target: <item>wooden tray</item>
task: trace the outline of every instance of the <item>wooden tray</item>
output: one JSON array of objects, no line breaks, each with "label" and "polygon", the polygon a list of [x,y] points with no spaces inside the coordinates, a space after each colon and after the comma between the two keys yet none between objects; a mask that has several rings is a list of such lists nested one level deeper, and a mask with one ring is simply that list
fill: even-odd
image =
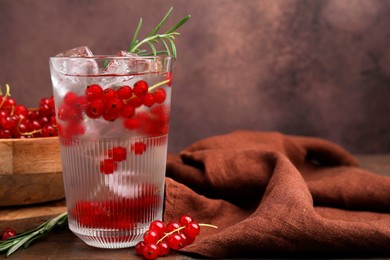
[{"label": "wooden tray", "polygon": [[62,172],[59,143],[58,137],[46,137],[44,138],[18,139],[0,139],[0,206],[4,206],[27,205],[63,199],[64,195]]},{"label": "wooden tray", "polygon": [[5,228],[10,227],[17,231],[17,233],[21,233],[32,229],[38,226],[48,220],[66,211],[65,200],[60,200],[60,201],[44,203],[31,206],[4,207],[0,207],[0,231],[4,230]]}]

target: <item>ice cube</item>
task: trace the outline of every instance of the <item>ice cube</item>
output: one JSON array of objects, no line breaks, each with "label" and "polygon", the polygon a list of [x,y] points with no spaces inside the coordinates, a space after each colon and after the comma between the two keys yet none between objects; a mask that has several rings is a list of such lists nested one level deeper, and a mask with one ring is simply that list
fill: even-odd
[{"label": "ice cube", "polygon": [[82,59],[84,58],[93,57],[93,53],[89,48],[85,46],[74,48],[60,53],[55,56],[58,57],[67,57],[67,59],[52,59],[53,66],[55,70],[62,74],[69,75],[79,76],[84,75],[92,75],[98,73],[98,66],[97,62],[93,59]]},{"label": "ice cube", "polygon": [[92,57],[93,55],[92,51],[86,46],[80,46],[60,53],[55,56],[60,57]]},{"label": "ice cube", "polygon": [[127,52],[122,50],[118,54],[119,57],[130,57],[134,58],[130,60],[126,59],[120,59],[120,58],[110,61],[110,62],[105,69],[104,72],[108,74],[132,74],[146,72],[158,72],[159,67],[161,67],[161,63],[159,63],[151,59],[146,59],[142,57],[132,53]]}]

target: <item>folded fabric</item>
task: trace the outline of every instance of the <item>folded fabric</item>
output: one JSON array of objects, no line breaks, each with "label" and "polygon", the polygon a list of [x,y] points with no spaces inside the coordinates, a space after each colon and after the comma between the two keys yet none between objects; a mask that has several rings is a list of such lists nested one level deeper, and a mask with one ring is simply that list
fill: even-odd
[{"label": "folded fabric", "polygon": [[287,253],[390,253],[390,178],[359,168],[356,159],[340,146],[318,138],[293,136],[274,133],[239,131],[230,134],[208,138],[195,143],[177,155],[168,156],[164,221],[176,220],[183,214],[188,214],[199,222],[217,225],[218,229],[204,227],[194,243],[185,247],[180,251],[213,258],[258,257]]}]

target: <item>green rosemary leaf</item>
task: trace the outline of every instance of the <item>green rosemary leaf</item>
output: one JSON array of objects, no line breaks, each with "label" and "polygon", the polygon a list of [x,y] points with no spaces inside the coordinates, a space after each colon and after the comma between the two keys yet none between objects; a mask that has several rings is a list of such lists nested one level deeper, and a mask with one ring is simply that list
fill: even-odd
[{"label": "green rosemary leaf", "polygon": [[164,46],[166,50],[166,52],[170,57],[171,55],[171,53],[169,48],[165,40],[163,39],[161,39],[161,41]]},{"label": "green rosemary leaf", "polygon": [[[140,47],[144,44],[148,44],[154,56],[160,53],[167,53],[175,58],[176,58],[176,48],[173,42],[175,39],[175,35],[179,35],[181,34],[175,31],[180,27],[192,17],[189,15],[185,17],[181,20],[164,34],[157,34],[158,31],[168,18],[173,10],[172,6],[165,16],[146,38],[140,41],[138,41],[137,37],[142,23],[142,19],[141,19],[133,38],[133,39],[128,49],[128,52],[143,56],[148,54],[145,50],[141,50]],[[157,51],[156,45],[161,43],[166,51]],[[170,49],[166,41],[163,40],[168,40],[172,46]]]},{"label": "green rosemary leaf", "polygon": [[138,44],[138,40],[137,39],[139,32],[140,29],[142,25],[142,16],[139,21],[139,23],[135,32],[131,43],[128,49],[129,53],[135,45]]},{"label": "green rosemary leaf", "polygon": [[173,40],[174,39],[169,38],[168,39],[170,42],[171,43],[172,55],[174,58],[175,59],[177,58],[177,54],[175,44]]},{"label": "green rosemary leaf", "polygon": [[[165,54],[167,54],[167,51],[165,50],[160,50],[156,52],[156,55]],[[151,52],[142,54],[144,56],[151,56],[155,54]]]},{"label": "green rosemary leaf", "polygon": [[35,235],[34,233],[29,236],[27,236],[23,238],[10,248],[8,250],[6,254],[7,257],[13,253],[18,249],[26,242],[34,236]]},{"label": "green rosemary leaf", "polygon": [[5,241],[0,241],[0,252],[8,250],[6,256],[10,255],[22,246],[27,247],[29,246],[31,242],[45,235],[51,231],[54,227],[62,225],[67,222],[67,213],[65,212],[47,221],[35,228],[31,230],[10,238]]},{"label": "green rosemary leaf", "polygon": [[24,248],[27,248],[30,244],[32,242],[46,235],[46,233],[43,233],[38,235],[34,237],[33,237],[24,243]]},{"label": "green rosemary leaf", "polygon": [[173,8],[172,6],[164,17],[160,22],[149,35],[150,36],[152,36],[156,34],[161,27],[165,22],[170,15],[173,10]]},{"label": "green rosemary leaf", "polygon": [[157,51],[154,45],[152,44],[154,43],[148,42],[147,43],[150,47],[155,57],[157,55]]},{"label": "green rosemary leaf", "polygon": [[169,34],[173,32],[174,32],[185,23],[191,18],[191,15],[189,15],[185,17],[170,29],[164,34]]}]

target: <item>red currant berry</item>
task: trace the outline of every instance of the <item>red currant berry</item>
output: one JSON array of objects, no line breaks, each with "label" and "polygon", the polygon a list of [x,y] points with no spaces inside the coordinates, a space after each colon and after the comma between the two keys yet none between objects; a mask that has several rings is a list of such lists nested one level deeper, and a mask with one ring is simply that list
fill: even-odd
[{"label": "red currant berry", "polygon": [[[28,113],[28,118],[33,120],[37,120],[40,116],[39,110],[29,110]],[[65,107],[67,107],[66,105]]]},{"label": "red currant berry", "polygon": [[117,91],[117,95],[120,99],[125,100],[130,99],[133,93],[133,92],[132,88],[129,86],[121,86]]},{"label": "red currant berry", "polygon": [[186,239],[185,244],[188,245],[192,244],[195,240],[195,237],[192,237],[186,236]]},{"label": "red currant berry", "polygon": [[145,240],[143,240],[146,244],[153,243],[157,243],[157,242],[159,238],[158,233],[153,230],[149,230],[144,233],[143,238]]},{"label": "red currant berry", "polygon": [[42,128],[42,136],[45,137],[49,137],[56,136],[58,135],[57,130],[57,129],[50,125],[47,125]]},{"label": "red currant berry", "polygon": [[172,82],[173,76],[172,72],[168,72],[167,75],[167,79],[170,81],[166,84],[169,86],[172,86]]},{"label": "red currant berry", "polygon": [[179,228],[180,228],[180,224],[176,222],[169,222],[166,226],[166,233],[172,232],[173,231]]},{"label": "red currant berry", "polygon": [[135,118],[129,118],[124,120],[124,125],[126,129],[131,130],[135,130],[139,128],[140,126],[140,125],[139,121]]},{"label": "red currant berry", "polygon": [[16,105],[14,109],[14,114],[19,115],[19,116],[22,115],[26,118],[28,115],[28,110],[25,106],[21,105]]},{"label": "red currant berry", "polygon": [[174,233],[168,237],[167,243],[170,248],[176,250],[178,250],[184,247],[183,240],[182,236],[176,233]]},{"label": "red currant berry", "polygon": [[11,138],[12,136],[11,131],[7,129],[0,129],[0,138],[5,138],[3,139],[7,138]]},{"label": "red currant berry", "polygon": [[140,107],[143,103],[143,98],[135,96],[135,97],[132,98],[126,103],[134,107],[135,108]]},{"label": "red currant berry", "polygon": [[184,233],[180,232],[181,233],[177,233],[182,237],[183,241],[182,244],[183,242],[183,246],[184,248],[187,244],[187,237]]},{"label": "red currant berry", "polygon": [[200,228],[199,224],[193,221],[185,225],[184,231],[183,231],[186,236],[194,238],[200,233]]},{"label": "red currant berry", "polygon": [[161,104],[166,100],[166,94],[165,90],[160,88],[161,89],[155,90],[157,91],[153,93],[154,99],[156,103]]},{"label": "red currant berry", "polygon": [[0,122],[3,129],[5,129],[10,130],[16,126],[18,122],[14,120],[16,119],[16,118],[12,116],[6,116],[8,117],[3,117]]},{"label": "red currant berry", "polygon": [[91,101],[90,102],[87,106],[86,111],[86,115],[91,118],[98,118],[104,113],[105,109],[105,103],[100,99],[95,99]]},{"label": "red currant berry", "polygon": [[131,151],[132,151],[137,155],[142,155],[146,150],[146,144],[142,142],[137,142],[131,145]]},{"label": "red currant berry", "polygon": [[193,221],[193,220],[190,216],[186,215],[184,215],[180,217],[179,220],[179,224],[182,226],[184,226]]},{"label": "red currant berry", "polygon": [[154,243],[149,243],[151,244],[146,244],[143,251],[143,256],[147,259],[154,259],[158,257],[159,253],[159,247]]},{"label": "red currant berry", "polygon": [[150,107],[155,103],[155,99],[153,94],[149,93],[148,93],[144,95],[143,100],[143,105]]},{"label": "red currant berry", "polygon": [[[69,106],[73,106],[75,105],[76,101],[78,98],[77,94],[73,92],[67,92],[64,97],[64,103]],[[49,108],[50,108],[48,104],[46,102],[40,106],[45,106],[45,105]]]},{"label": "red currant berry", "polygon": [[48,125],[50,121],[48,117],[44,116],[42,116],[39,120],[40,124],[43,126],[47,125],[47,123]]},{"label": "red currant berry", "polygon": [[78,109],[81,110],[85,110],[87,108],[88,104],[89,103],[87,98],[84,96],[79,96],[75,102],[74,106]]},{"label": "red currant berry", "polygon": [[111,149],[108,150],[108,156],[115,161],[118,162],[125,160],[126,160],[127,154],[126,148],[119,146],[118,147],[114,147],[111,151]]},{"label": "red currant berry", "polygon": [[103,95],[103,91],[102,87],[96,84],[92,84],[87,87],[85,91],[85,95],[89,101],[94,99],[101,98]]},{"label": "red currant berry", "polygon": [[[64,104],[58,108],[58,112],[57,115],[59,119],[63,121],[67,121],[70,117],[70,115],[69,113],[70,107],[69,107]],[[29,118],[34,119],[33,112],[29,113]]]},{"label": "red currant berry", "polygon": [[159,254],[157,255],[162,256],[167,256],[170,250],[170,249],[167,243],[163,241],[158,244],[159,250]]},{"label": "red currant berry", "polygon": [[110,112],[106,110],[103,114],[103,118],[107,121],[114,121],[118,118],[120,114],[117,112]]},{"label": "red currant berry", "polygon": [[70,108],[68,112],[69,112],[69,120],[73,122],[79,122],[83,119],[82,112],[83,111],[81,111],[76,108]]},{"label": "red currant berry", "polygon": [[135,108],[132,106],[127,104],[125,105],[124,105],[120,114],[122,117],[126,118],[130,118],[134,115],[135,111]]},{"label": "red currant berry", "polygon": [[20,133],[24,133],[28,132],[28,129],[27,124],[23,123],[20,123],[19,126],[19,131]]},{"label": "red currant berry", "polygon": [[143,80],[139,80],[134,84],[133,93],[138,97],[143,97],[148,91],[148,84],[147,82]]},{"label": "red currant berry", "polygon": [[138,255],[143,255],[143,252],[145,245],[144,241],[141,241],[137,243],[135,248],[137,256]]},{"label": "red currant berry", "polygon": [[110,114],[120,114],[124,106],[124,104],[121,100],[117,98],[114,98],[107,101],[106,106],[106,111]]},{"label": "red currant berry", "polygon": [[82,135],[84,134],[86,130],[84,126],[80,120],[79,122],[73,121],[75,122],[70,122],[66,127],[66,133],[70,136],[68,137]]},{"label": "red currant berry", "polygon": [[3,232],[2,236],[2,240],[4,241],[11,237],[16,236],[16,231],[14,229],[10,228],[6,228]]},{"label": "red currant berry", "polygon": [[106,174],[111,174],[117,169],[117,165],[115,161],[111,159],[104,159],[104,160],[100,162],[100,172]]},{"label": "red currant berry", "polygon": [[160,238],[164,236],[165,228],[165,226],[163,222],[159,220],[156,220],[152,222],[149,227],[149,230],[152,230],[156,232]]},{"label": "red currant berry", "polygon": [[114,89],[108,88],[104,90],[103,93],[103,99],[108,100],[116,98],[116,91]]}]

